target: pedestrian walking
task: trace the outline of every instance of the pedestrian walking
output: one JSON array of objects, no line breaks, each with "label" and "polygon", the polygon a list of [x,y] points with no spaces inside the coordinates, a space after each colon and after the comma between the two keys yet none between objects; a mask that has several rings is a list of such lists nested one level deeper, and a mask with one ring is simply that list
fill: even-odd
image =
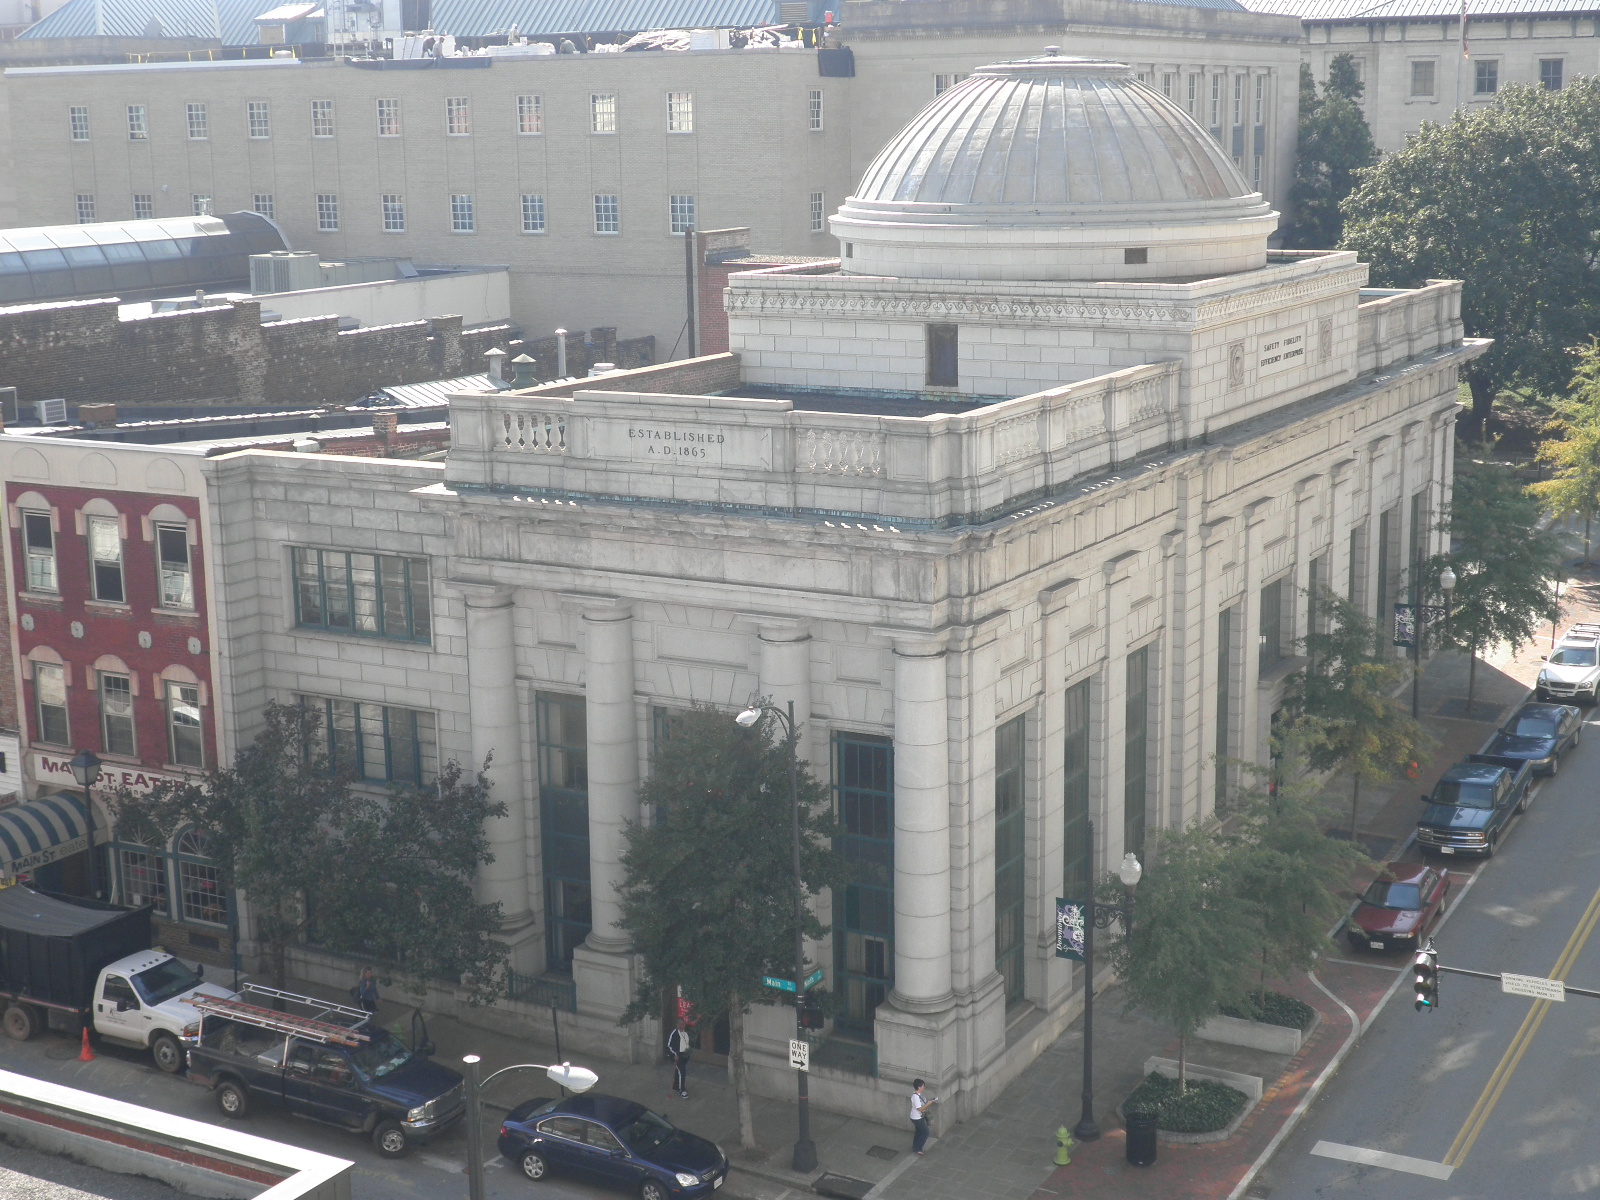
[{"label": "pedestrian walking", "polygon": [[918,1078],[913,1080],[913,1090],[910,1107],[910,1117],[914,1132],[912,1149],[916,1155],[922,1156],[930,1131],[927,1115],[927,1110],[937,1103],[938,1098],[928,1098],[924,1096],[925,1080]]},{"label": "pedestrian walking", "polygon": [[379,991],[374,969],[369,966],[363,969],[357,987],[353,989],[356,1003],[371,1015],[376,1016],[379,1010]]},{"label": "pedestrian walking", "polygon": [[690,1059],[691,1043],[687,1021],[680,1017],[667,1039],[667,1050],[674,1060],[674,1080],[672,1090],[680,1098],[687,1099],[687,1068]]}]

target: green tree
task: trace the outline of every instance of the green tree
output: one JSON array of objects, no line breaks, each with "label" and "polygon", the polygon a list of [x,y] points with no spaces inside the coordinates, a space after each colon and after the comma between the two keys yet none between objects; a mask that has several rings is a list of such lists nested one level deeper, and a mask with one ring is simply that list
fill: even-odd
[{"label": "green tree", "polygon": [[1600,342],[1592,339],[1588,345],[1577,349],[1578,365],[1574,371],[1567,395],[1556,400],[1547,432],[1557,435],[1539,445],[1538,458],[1555,469],[1554,478],[1531,485],[1529,491],[1555,520],[1581,516],[1584,521],[1584,564],[1588,566],[1591,555],[1591,529],[1593,517],[1600,512]]},{"label": "green tree", "polygon": [[1362,786],[1394,779],[1420,758],[1430,739],[1423,728],[1409,714],[1409,706],[1394,695],[1410,669],[1404,661],[1379,655],[1378,630],[1356,607],[1329,589],[1321,589],[1314,600],[1324,629],[1310,631],[1303,640],[1309,665],[1291,677],[1286,686],[1285,701],[1295,734],[1311,768],[1348,773],[1351,778],[1350,838],[1356,841]]},{"label": "green tree", "polygon": [[164,841],[186,826],[201,830],[226,888],[240,890],[248,900],[254,934],[266,947],[272,978],[280,988],[286,982],[288,949],[315,924],[319,946],[372,958],[389,970],[399,963],[408,987],[420,993],[430,978],[466,979],[474,1003],[491,1001],[502,989],[506,949],[490,937],[500,920],[499,905],[476,903],[471,888],[478,867],[492,861],[483,823],[505,814],[505,804],[489,801],[486,776],[465,779],[459,764],[448,763],[434,784],[355,793],[349,773],[332,770],[318,716],[303,705],[268,704],[259,736],[232,763],[195,781],[165,781],[143,794],[121,791],[112,798],[118,827],[129,837]]},{"label": "green tree", "polygon": [[1332,59],[1322,95],[1318,97],[1309,65],[1301,64],[1300,97],[1296,174],[1291,194],[1293,224],[1286,237],[1287,244],[1300,248],[1329,249],[1339,244],[1343,222],[1339,206],[1354,188],[1358,172],[1377,162],[1378,152],[1359,104],[1363,89],[1351,54],[1338,54]]},{"label": "green tree", "polygon": [[1404,146],[1361,174],[1357,187],[1344,202],[1344,245],[1370,263],[1373,286],[1414,287],[1434,278],[1463,279],[1462,317],[1467,335],[1497,339],[1492,349],[1463,370],[1474,400],[1471,433],[1480,433],[1500,390],[1521,383],[1551,394],[1565,388],[1571,364],[1565,351],[1600,330],[1600,167],[1600,76],[1576,78],[1559,91],[1509,86],[1489,105],[1456,116],[1446,125],[1425,124]]},{"label": "green tree", "polygon": [[1458,459],[1448,524],[1452,545],[1450,552],[1434,557],[1424,568],[1423,580],[1434,603],[1443,602],[1436,583],[1443,568],[1449,566],[1457,576],[1448,624],[1437,632],[1442,642],[1470,652],[1468,710],[1474,700],[1476,663],[1483,650],[1506,642],[1515,650],[1532,639],[1539,625],[1550,618],[1555,601],[1553,591],[1561,559],[1560,541],[1540,524],[1540,501],[1518,482],[1510,466]]},{"label": "green tree", "polygon": [[[626,834],[621,926],[630,933],[642,965],[636,995],[623,1020],[638,1021],[658,1016],[664,992],[677,988],[693,1004],[697,1020],[705,1026],[725,1015],[729,1019],[731,1064],[743,1147],[755,1147],[745,1054],[744,1017],[752,1002],[777,1003],[780,995],[762,986],[765,974],[789,979],[794,973],[795,938],[789,752],[778,722],[769,717],[748,731],[737,726],[731,714],[707,704],[673,715],[640,797],[658,815],[653,824],[631,825]],[[802,840],[801,873],[808,899],[848,881],[847,865],[832,845],[836,830],[827,791],[802,762],[798,777]],[[803,932],[808,939],[821,939],[828,931],[806,905]]]}]

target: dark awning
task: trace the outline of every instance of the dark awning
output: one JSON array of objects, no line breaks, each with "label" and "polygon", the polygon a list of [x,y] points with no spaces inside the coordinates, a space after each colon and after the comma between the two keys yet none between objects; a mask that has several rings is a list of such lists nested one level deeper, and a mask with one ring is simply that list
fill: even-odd
[{"label": "dark awning", "polygon": [[62,859],[87,849],[89,822],[82,797],[64,793],[40,797],[28,803],[0,809],[0,878],[16,875]]}]

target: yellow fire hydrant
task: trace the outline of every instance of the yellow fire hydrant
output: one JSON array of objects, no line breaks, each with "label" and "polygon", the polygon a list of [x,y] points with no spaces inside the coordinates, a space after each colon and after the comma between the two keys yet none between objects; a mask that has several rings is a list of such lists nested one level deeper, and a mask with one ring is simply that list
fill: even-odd
[{"label": "yellow fire hydrant", "polygon": [[1054,1157],[1054,1163],[1059,1166],[1070,1165],[1070,1153],[1076,1144],[1068,1127],[1062,1126],[1057,1131],[1058,1148]]}]

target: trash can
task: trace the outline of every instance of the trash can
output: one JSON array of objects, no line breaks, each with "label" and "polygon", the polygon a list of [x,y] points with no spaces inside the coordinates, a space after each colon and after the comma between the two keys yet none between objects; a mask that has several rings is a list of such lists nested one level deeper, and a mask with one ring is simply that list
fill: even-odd
[{"label": "trash can", "polygon": [[1153,1112],[1135,1110],[1125,1113],[1126,1139],[1126,1159],[1129,1164],[1137,1166],[1152,1166],[1157,1159],[1157,1136],[1158,1116]]}]

